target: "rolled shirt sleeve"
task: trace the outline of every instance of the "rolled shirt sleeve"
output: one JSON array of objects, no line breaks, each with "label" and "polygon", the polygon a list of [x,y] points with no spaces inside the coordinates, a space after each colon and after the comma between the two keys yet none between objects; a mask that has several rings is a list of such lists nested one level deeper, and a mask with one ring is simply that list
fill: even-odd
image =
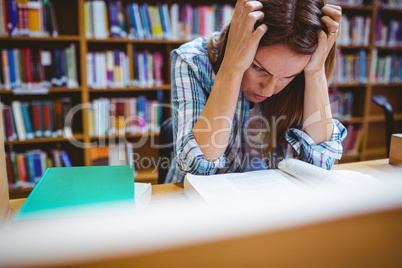
[{"label": "rolled shirt sleeve", "polygon": [[293,148],[299,155],[301,160],[326,169],[330,170],[336,158],[337,159],[341,159],[343,150],[342,144],[341,143],[347,135],[347,131],[345,127],[337,120],[333,118],[333,132],[332,136],[330,140],[317,145],[311,137],[306,133],[299,129],[292,128],[288,130],[286,134],[286,138],[289,143]]},{"label": "rolled shirt sleeve", "polygon": [[186,173],[211,175],[221,168],[225,166],[225,154],[213,162],[206,160],[204,155],[193,135],[192,129],[200,116],[205,105],[210,92],[205,84],[205,76],[210,75],[203,72],[210,72],[213,70],[209,68],[199,69],[204,66],[198,66],[194,63],[197,61],[189,62],[182,58],[177,51],[173,51],[171,56],[172,70],[171,76],[172,80],[172,106],[173,116],[174,138],[174,154],[177,165],[181,172]]}]

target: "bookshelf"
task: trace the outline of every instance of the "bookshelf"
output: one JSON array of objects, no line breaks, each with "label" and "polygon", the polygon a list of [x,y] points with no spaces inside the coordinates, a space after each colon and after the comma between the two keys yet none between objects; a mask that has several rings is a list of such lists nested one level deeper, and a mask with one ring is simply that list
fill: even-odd
[{"label": "bookshelf", "polygon": [[[29,101],[34,100],[52,100],[64,97],[70,97],[73,104],[90,103],[99,98],[127,98],[145,96],[155,100],[157,93],[161,92],[163,103],[170,103],[170,52],[187,40],[149,39],[142,40],[126,38],[111,38],[97,39],[87,37],[85,25],[85,0],[49,0],[54,4],[59,35],[55,37],[26,37],[18,36],[14,37],[0,36],[0,49],[21,48],[29,46],[50,49],[67,47],[71,44],[75,44],[76,54],[78,87],[49,87],[47,94],[17,95],[8,90],[0,89],[1,101],[9,105],[13,100]],[[367,17],[371,20],[369,24],[369,34],[366,44],[357,44],[353,42],[339,44],[338,48],[344,54],[355,54],[364,49],[367,59],[367,79],[363,81],[332,82],[330,86],[340,92],[353,94],[353,103],[350,116],[341,120],[345,125],[359,126],[363,134],[361,138],[361,144],[354,154],[345,155],[340,162],[348,162],[381,158],[386,156],[385,139],[385,120],[381,110],[371,102],[371,97],[376,94],[384,94],[390,101],[394,108],[397,131],[402,132],[402,82],[382,83],[370,81],[372,59],[375,49],[380,56],[395,53],[402,56],[402,44],[389,46],[376,43],[376,28],[378,16],[400,20],[402,8],[385,8],[381,5],[380,0],[374,0],[367,5],[358,6],[341,4],[344,15],[349,17],[358,16]],[[139,51],[148,50],[152,52],[161,52],[163,56],[163,84],[158,86],[142,87],[132,85],[112,88],[92,88],[87,83],[87,74],[86,61],[87,53],[92,51],[117,50],[125,52],[131,67],[133,48]],[[151,143],[158,143],[160,133],[151,131],[144,133],[132,133],[105,135],[92,135],[89,127],[90,113],[88,109],[83,109],[74,117],[73,134],[73,139],[86,144],[96,143],[101,145],[114,144],[123,138],[131,142],[136,142],[144,137],[148,138],[147,142],[136,151],[139,155],[157,159],[158,151],[152,148]],[[67,151],[74,165],[91,165],[91,148],[77,148],[70,143],[67,137],[47,137],[20,141],[5,141],[6,151],[12,148],[17,151],[28,150],[39,148],[47,150],[54,148],[59,148]],[[138,170],[137,181],[156,183],[157,177],[155,163],[144,170]],[[197,2],[192,5],[235,4],[233,0]],[[183,0],[163,0],[149,2],[149,4],[166,3],[170,9],[174,2],[183,5],[188,3]],[[10,193],[11,197],[20,197],[28,194],[30,189],[15,190],[11,189]],[[122,0],[123,6],[135,2],[130,0]],[[170,111],[163,110],[164,119],[170,115]],[[145,1],[137,1],[138,4],[148,3]]]},{"label": "bookshelf", "polygon": [[[389,31],[389,21],[394,20],[401,21],[402,5],[400,0],[399,6],[385,7],[386,4],[390,5],[394,2],[398,4],[398,1],[390,1],[375,0],[371,1],[360,1],[366,4],[362,6],[355,6],[344,4],[349,1],[327,1],[330,2],[340,4],[343,10],[343,15],[349,18],[355,16],[369,17],[370,21],[370,33],[367,44],[342,44],[342,42],[338,42],[338,48],[342,54],[355,53],[364,50],[367,58],[366,65],[366,81],[362,82],[357,80],[345,83],[331,83],[330,87],[336,88],[342,92],[351,92],[354,96],[353,105],[351,110],[352,118],[340,121],[346,126],[354,125],[358,124],[362,133],[360,145],[355,152],[351,154],[347,154],[342,157],[341,163],[382,158],[386,158],[386,151],[385,118],[381,109],[374,104],[371,100],[372,96],[377,95],[385,95],[392,106],[394,111],[395,123],[395,129],[398,133],[402,131],[402,115],[401,111],[402,107],[402,84],[397,81],[378,82],[372,79],[376,61],[374,61],[375,55],[389,55],[393,53],[399,57],[401,56],[402,46],[401,38],[399,35],[399,43],[394,45],[383,44],[379,44],[378,39],[379,35],[385,30],[378,30],[379,20],[382,20],[383,25],[387,25]],[[351,23],[352,27],[359,28]],[[343,33],[346,30],[342,28]]]}]

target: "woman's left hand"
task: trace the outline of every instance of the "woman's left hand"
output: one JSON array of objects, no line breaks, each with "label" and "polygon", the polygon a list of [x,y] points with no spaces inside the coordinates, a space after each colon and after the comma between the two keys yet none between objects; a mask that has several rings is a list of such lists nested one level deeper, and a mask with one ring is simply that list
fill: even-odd
[{"label": "woman's left hand", "polygon": [[336,39],[339,35],[341,30],[340,26],[340,22],[342,15],[342,11],[341,7],[336,5],[326,4],[321,10],[325,15],[321,19],[328,28],[328,33],[325,33],[322,29],[318,33],[318,44],[317,48],[315,52],[312,56],[304,71],[306,75],[313,74],[320,72],[325,71],[325,66],[324,68],[325,61],[332,47],[335,43]]}]

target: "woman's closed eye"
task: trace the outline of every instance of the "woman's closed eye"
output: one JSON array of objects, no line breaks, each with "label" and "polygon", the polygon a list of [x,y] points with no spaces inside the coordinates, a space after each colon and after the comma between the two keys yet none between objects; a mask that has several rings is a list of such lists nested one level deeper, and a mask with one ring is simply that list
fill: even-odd
[{"label": "woman's closed eye", "polygon": [[266,70],[253,63],[252,64],[253,68],[260,72],[263,72],[267,73]]}]

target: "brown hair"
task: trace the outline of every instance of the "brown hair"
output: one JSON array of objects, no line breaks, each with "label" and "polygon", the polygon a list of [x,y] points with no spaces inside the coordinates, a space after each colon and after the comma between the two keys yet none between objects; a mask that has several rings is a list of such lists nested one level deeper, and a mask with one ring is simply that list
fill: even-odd
[{"label": "brown hair", "polygon": [[[258,46],[269,46],[277,44],[283,44],[296,53],[304,55],[312,55],[316,50],[318,43],[317,31],[321,29],[327,32],[327,28],[321,20],[323,14],[321,10],[325,4],[323,0],[259,0],[263,5],[262,11],[264,14],[264,19],[256,24],[255,28],[262,24],[268,25],[268,30],[261,40]],[[304,98],[304,71],[297,76],[279,93],[270,97],[262,103],[265,117],[272,124],[275,119],[279,121],[276,126],[276,131],[277,135],[270,135],[273,131],[267,134],[265,138],[268,144],[266,151],[267,155],[275,147],[284,143],[286,131],[290,128],[297,127],[301,122],[303,114]],[[215,72],[218,72],[224,56],[230,27],[230,23],[220,34],[213,35],[209,40],[208,55]],[[325,73],[328,82],[331,78],[334,66],[335,52],[335,43],[325,61]],[[283,120],[278,120],[280,116]]]}]

